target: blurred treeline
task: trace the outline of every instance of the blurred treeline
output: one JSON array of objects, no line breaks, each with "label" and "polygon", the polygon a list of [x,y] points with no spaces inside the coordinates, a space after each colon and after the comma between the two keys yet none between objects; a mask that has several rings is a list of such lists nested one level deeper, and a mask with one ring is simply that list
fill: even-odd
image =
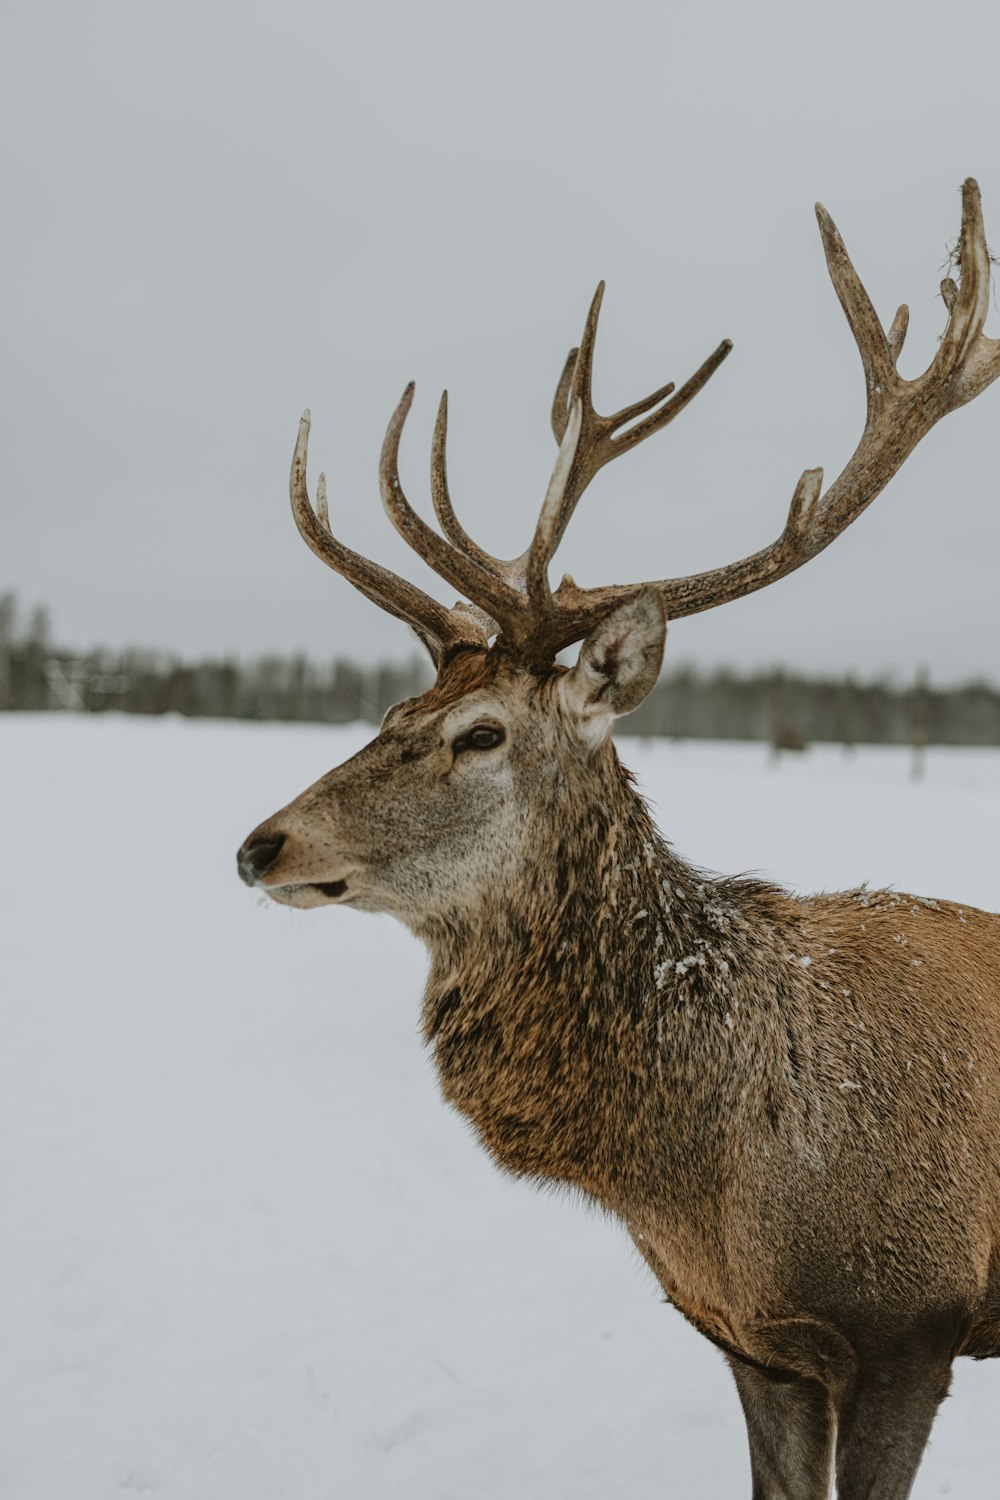
[{"label": "blurred treeline", "polygon": [[[0,596],[0,710],[110,712],[333,723],[362,720],[377,724],[388,706],[429,686],[433,673],[424,660],[365,668],[340,658],[319,664],[304,657],[183,661],[166,653],[134,649],[73,652],[52,644],[47,614],[40,608],[21,622],[13,595]],[[811,742],[1000,745],[1000,690],[985,683],[936,689],[918,672],[911,685],[806,677],[777,669],[744,676],[724,669],[706,673],[682,665],[666,672],[648,699],[621,727],[629,734],[691,738],[765,740],[780,749],[797,750]]]}]

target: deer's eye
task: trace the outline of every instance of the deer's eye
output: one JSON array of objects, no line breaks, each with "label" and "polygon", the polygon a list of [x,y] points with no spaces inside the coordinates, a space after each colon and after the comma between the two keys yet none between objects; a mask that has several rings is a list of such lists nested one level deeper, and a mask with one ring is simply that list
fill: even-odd
[{"label": "deer's eye", "polygon": [[504,731],[497,727],[485,725],[476,725],[453,742],[453,750],[455,754],[468,750],[488,750],[502,743],[505,737]]}]

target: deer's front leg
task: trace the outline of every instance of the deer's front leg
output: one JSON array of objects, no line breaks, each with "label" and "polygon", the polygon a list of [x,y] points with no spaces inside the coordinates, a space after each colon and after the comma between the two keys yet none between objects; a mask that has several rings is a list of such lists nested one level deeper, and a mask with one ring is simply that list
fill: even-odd
[{"label": "deer's front leg", "polygon": [[944,1349],[928,1348],[922,1341],[913,1348],[863,1364],[855,1390],[839,1411],[836,1466],[838,1500],[907,1500],[938,1408],[948,1391],[954,1338],[950,1337]]},{"label": "deer's front leg", "polygon": [[747,1426],[753,1483],[752,1500],[828,1500],[832,1476],[835,1424],[833,1409],[827,1391],[819,1382],[795,1377],[778,1378],[736,1358],[727,1356],[740,1396]]}]

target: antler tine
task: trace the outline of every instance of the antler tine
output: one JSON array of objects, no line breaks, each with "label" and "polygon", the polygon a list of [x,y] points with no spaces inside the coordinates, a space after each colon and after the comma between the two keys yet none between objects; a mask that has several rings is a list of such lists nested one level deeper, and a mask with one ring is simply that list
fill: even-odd
[{"label": "antler tine", "polygon": [[448,489],[446,453],[448,403],[448,394],[446,389],[441,395],[432,442],[430,479],[433,507],[442,531],[447,539],[470,555],[474,555],[479,550],[471,537],[465,532],[453,510]]},{"label": "antler tine", "polygon": [[519,587],[523,573],[518,560],[507,561],[494,557],[479,546],[461,525],[452,507],[447,478],[446,450],[448,405],[448,392],[444,391],[440,400],[432,444],[431,471],[432,502],[441,529],[447,539],[482,567],[515,588]]},{"label": "antler tine", "polygon": [[569,352],[558,383],[551,410],[551,425],[557,444],[561,444],[569,415],[574,374],[580,350],[574,346]]},{"label": "antler tine", "polygon": [[310,414],[307,410],[301,418],[290,475],[290,500],[297,528],[309,547],[324,563],[349,581],[370,601],[413,627],[426,643],[433,659],[438,666],[451,648],[461,645],[486,645],[486,637],[466,611],[452,612],[406,580],[353,551],[333,536],[329,523],[325,476],[320,474],[315,512],[309,498],[307,483],[307,463]]},{"label": "antler tine", "polygon": [[548,564],[558,543],[556,531],[565,503],[566,488],[577,454],[582,428],[583,402],[578,397],[574,401],[567,420],[557,459],[540,513],[533,540],[527,553],[525,572],[526,592],[533,607],[542,614],[547,612],[552,603],[547,574]]},{"label": "antler tine", "polygon": [[851,261],[837,227],[822,204],[817,203],[815,208],[830,276],[861,355],[870,402],[888,384],[897,378],[888,340],[869,297]]},{"label": "antler tine", "polygon": [[552,597],[551,647],[556,651],[578,639],[601,617],[642,587],[653,587],[662,595],[669,617],[678,618],[739,598],[787,575],[827,547],[881,492],[915,446],[942,416],[975,397],[1000,375],[1000,339],[989,339],[981,332],[988,309],[989,263],[977,183],[969,178],[963,186],[963,219],[959,255],[961,285],[946,278],[941,292],[949,311],[949,323],[939,350],[927,370],[914,380],[902,379],[895,367],[908,324],[908,309],[900,307],[886,336],[829,214],[816,207],[830,274],[861,355],[868,393],[868,413],[859,445],[838,477],[822,495],[822,469],[805,470],[796,486],[785,527],[777,541],[742,560],[695,575],[643,585],[582,590],[566,579]]},{"label": "antler tine", "polygon": [[959,247],[960,283],[957,297],[950,311],[949,324],[942,341],[939,360],[950,369],[956,366],[982,331],[989,308],[989,256],[985,235],[978,184],[970,178],[963,186],[963,210]]},{"label": "antler tine", "polygon": [[592,410],[592,386],[593,364],[599,318],[605,291],[605,283],[603,279],[597,285],[589,308],[575,364],[569,401],[578,400]]},{"label": "antler tine", "polygon": [[410,381],[390,421],[382,447],[379,475],[383,506],[397,531],[431,568],[495,620],[501,622],[523,614],[524,600],[520,592],[485,564],[434,532],[411,507],[402,489],[398,472],[398,452],[401,433],[413,399],[415,385]]},{"label": "antler tine", "polygon": [[960,284],[956,295],[951,295],[955,283],[942,284],[942,294],[949,312],[949,321],[935,364],[940,363],[942,373],[950,374],[958,369],[957,391],[953,406],[961,405],[977,396],[1000,372],[1000,340],[985,337],[982,332],[989,307],[990,281],[990,259],[982,216],[981,198],[977,182],[970,177],[963,185],[962,229],[959,246]]},{"label": "antler tine", "polygon": [[893,363],[897,365],[905,340],[909,323],[909,307],[905,304],[901,304],[897,311],[887,336],[887,342]]},{"label": "antler tine", "polygon": [[[623,409],[607,421],[613,428],[610,439],[612,446],[609,459],[632,448],[667,425],[694,399],[731,351],[732,341],[725,338],[674,396],[674,384],[670,383],[643,400]],[[621,431],[629,422],[646,411],[650,413],[646,420]],[[664,399],[672,395],[671,401]]]}]

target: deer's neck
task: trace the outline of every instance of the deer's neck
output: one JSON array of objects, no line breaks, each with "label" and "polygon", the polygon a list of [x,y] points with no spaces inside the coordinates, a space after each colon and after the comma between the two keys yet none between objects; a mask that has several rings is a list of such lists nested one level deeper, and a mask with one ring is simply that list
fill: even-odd
[{"label": "deer's neck", "polygon": [[425,1036],[433,1046],[444,1093],[472,1121],[489,1150],[506,1169],[575,1184],[619,1211],[636,1202],[652,1182],[669,1183],[690,1197],[738,1146],[731,1138],[732,1094],[745,1088],[739,1054],[755,1078],[755,1114],[782,1081],[761,1076],[761,1058],[773,1056],[787,1018],[749,998],[760,994],[762,971],[774,967],[774,995],[787,979],[787,955],[777,952],[769,902],[789,899],[767,888],[708,879],[676,857],[659,835],[618,761],[602,801],[577,809],[572,825],[557,829],[525,878],[436,932],[424,1012]]}]

